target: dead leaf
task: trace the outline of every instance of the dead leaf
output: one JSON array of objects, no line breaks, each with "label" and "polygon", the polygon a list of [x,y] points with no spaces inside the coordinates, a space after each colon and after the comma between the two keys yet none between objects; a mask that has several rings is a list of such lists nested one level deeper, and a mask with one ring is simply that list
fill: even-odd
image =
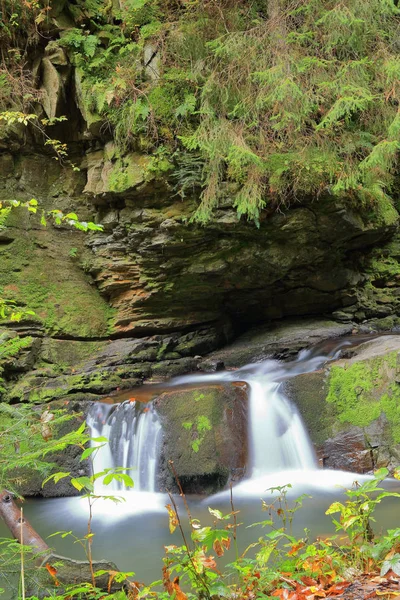
[{"label": "dead leaf", "polygon": [[199,553],[197,557],[198,559],[205,568],[216,569],[217,565],[215,561],[213,556],[208,556],[203,553]]},{"label": "dead leaf", "polygon": [[228,550],[230,546],[230,542],[231,542],[230,538],[225,538],[220,541],[221,540],[216,540],[213,544],[213,548],[215,551],[218,557],[222,556],[224,554],[225,550]]},{"label": "dead leaf", "polygon": [[347,581],[346,582],[342,582],[332,585],[326,592],[327,595],[338,595],[342,593],[345,589],[351,585],[351,583]]},{"label": "dead leaf", "polygon": [[53,579],[56,586],[60,586],[60,582],[58,580],[56,576],[57,572],[57,569],[48,563],[46,563],[45,567]]},{"label": "dead leaf", "polygon": [[304,542],[300,542],[297,544],[293,545],[291,549],[288,553],[288,556],[292,556],[297,554],[298,550],[299,550],[305,546],[305,544]]},{"label": "dead leaf", "polygon": [[167,567],[163,566],[163,583],[164,587],[170,596],[173,596],[175,600],[187,600],[187,596],[181,589],[179,585],[179,577],[175,577],[171,583],[170,578],[170,574]]},{"label": "dead leaf", "polygon": [[309,586],[315,586],[317,585],[317,581],[316,580],[312,578],[307,576],[303,576],[301,579],[304,585]]},{"label": "dead leaf", "polygon": [[44,440],[47,441],[51,439],[52,437],[52,432],[51,428],[48,424],[55,418],[54,414],[49,411],[50,410],[45,410],[42,414],[40,418],[41,426],[41,434]]}]

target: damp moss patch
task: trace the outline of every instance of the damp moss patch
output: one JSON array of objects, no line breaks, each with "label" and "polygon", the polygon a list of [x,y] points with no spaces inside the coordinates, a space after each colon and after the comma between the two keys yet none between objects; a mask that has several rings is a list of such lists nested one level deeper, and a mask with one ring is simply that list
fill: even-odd
[{"label": "damp moss patch", "polygon": [[100,337],[110,332],[110,325],[113,311],[90,283],[88,278],[71,255],[71,249],[82,248],[84,237],[77,232],[55,230],[49,227],[42,230],[33,230],[13,229],[14,240],[6,246],[0,246],[0,293],[4,298],[15,301],[18,306],[26,307],[35,312],[35,319],[42,323],[47,333],[54,335],[68,335],[81,338]]},{"label": "damp moss patch", "polygon": [[333,366],[330,371],[328,382],[328,392],[326,401],[334,406],[337,418],[343,424],[350,424],[366,428],[384,412],[390,425],[392,438],[395,443],[400,442],[400,386],[398,382],[400,373],[398,362],[398,352],[394,351],[382,356],[341,366]]}]

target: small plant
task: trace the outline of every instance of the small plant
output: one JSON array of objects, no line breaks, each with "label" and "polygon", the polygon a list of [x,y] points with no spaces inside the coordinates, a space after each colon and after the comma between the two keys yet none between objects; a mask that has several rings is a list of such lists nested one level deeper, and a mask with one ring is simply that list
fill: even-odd
[{"label": "small plant", "polygon": [[212,427],[210,421],[208,417],[204,415],[200,415],[196,417],[196,421],[195,423],[187,421],[182,423],[182,427],[187,430],[192,432],[194,438],[191,443],[192,450],[196,453],[198,453],[201,445],[204,440],[207,431],[211,431]]},{"label": "small plant", "polygon": [[[345,531],[349,541],[346,551],[354,566],[364,572],[372,567],[380,565],[383,558],[392,559],[396,554],[383,555],[390,545],[391,549],[399,530],[392,530],[392,535],[388,532],[384,539],[377,542],[372,525],[375,521],[374,512],[383,499],[391,497],[400,498],[400,493],[386,490],[379,485],[388,475],[388,469],[382,468],[375,472],[374,478],[360,485],[356,482],[354,488],[345,492],[348,499],[343,503],[339,502],[333,503],[325,513],[329,515],[339,514],[339,518],[332,519],[337,531]],[[400,478],[397,471],[394,476]]]},{"label": "small plant", "polygon": [[93,511],[93,507],[96,501],[100,499],[110,500],[116,503],[123,501],[121,497],[113,495],[96,494],[95,487],[96,482],[102,482],[103,485],[108,485],[114,481],[123,483],[125,487],[133,487],[134,483],[131,477],[127,475],[124,468],[104,469],[102,472],[93,473],[93,455],[99,452],[100,448],[108,442],[107,438],[100,437],[89,439],[97,445],[91,446],[83,449],[81,461],[89,460],[90,466],[91,474],[76,478],[71,476],[70,472],[59,472],[52,474],[43,481],[43,486],[50,481],[56,483],[62,479],[66,478],[70,478],[70,482],[77,491],[83,494],[81,498],[86,498],[88,502],[89,514],[87,528],[87,533],[83,539],[78,538],[70,531],[60,531],[51,535],[72,536],[75,541],[80,544],[84,551],[90,567],[91,572],[92,586],[95,587],[96,577],[93,567],[92,545],[94,534],[92,530]]}]

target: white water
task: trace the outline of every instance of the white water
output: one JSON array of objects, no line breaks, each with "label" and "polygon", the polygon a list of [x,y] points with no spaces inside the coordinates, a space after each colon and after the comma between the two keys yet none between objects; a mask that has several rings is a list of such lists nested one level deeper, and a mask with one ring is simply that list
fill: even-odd
[{"label": "white water", "polygon": [[[212,374],[183,377],[172,381],[167,386],[220,382],[247,381],[250,388],[250,403],[251,421],[249,434],[253,442],[251,453],[252,477],[237,484],[233,491],[235,508],[240,511],[240,521],[246,525],[266,519],[260,504],[260,498],[272,499],[272,488],[289,484],[288,497],[291,501],[304,493],[311,494],[300,511],[295,514],[293,536],[304,536],[304,527],[309,528],[308,536],[325,535],[333,531],[332,523],[325,513],[329,505],[356,481],[361,482],[367,480],[368,476],[338,471],[317,469],[309,441],[296,409],[284,396],[281,383],[289,377],[316,369],[337,354],[314,351],[301,352],[296,361],[288,363],[267,361],[247,366],[239,370]],[[96,501],[93,527],[96,534],[93,546],[95,559],[106,558],[115,562],[121,570],[136,571],[136,580],[148,582],[158,578],[161,570],[160,549],[163,545],[182,544],[178,531],[170,536],[165,505],[169,500],[167,496],[153,491],[156,468],[156,442],[162,434],[157,416],[153,408],[143,413],[143,404],[135,408],[130,402],[118,405],[95,404],[89,419],[93,436],[103,436],[111,438],[111,448],[103,447],[95,467],[96,471],[123,464],[136,467],[130,473],[137,482],[134,493],[117,492],[128,501],[118,505],[103,499]],[[45,537],[61,527],[72,530],[80,538],[87,533],[88,508],[86,499],[74,497],[28,501],[26,512],[34,527]],[[206,499],[190,498],[191,513],[205,525],[213,525],[207,507],[220,508],[224,513],[231,510],[229,489]],[[398,515],[398,505],[389,500],[377,510],[379,528],[392,527]],[[73,539],[66,536],[49,539],[59,554],[84,559]],[[254,540],[254,530],[243,526],[239,532],[239,544],[244,549]],[[185,514],[181,498],[176,498],[181,516]],[[398,482],[388,481],[384,485],[397,490]],[[153,483],[145,483],[150,478]]]},{"label": "white water", "polygon": [[[97,403],[90,410],[87,420],[93,438],[104,437],[108,439],[108,443],[98,445],[102,446],[99,451],[93,454],[93,468],[95,474],[106,469],[112,469],[120,467],[133,479],[135,491],[148,492],[155,492],[155,486],[158,451],[161,429],[161,425],[156,412],[152,404],[145,407],[137,402],[126,401],[120,404],[113,405]],[[111,489],[122,490],[126,489],[122,482],[112,481]]]},{"label": "white water", "polygon": [[250,364],[234,371],[218,372],[214,374],[184,376],[173,380],[172,385],[194,384],[241,381],[247,383],[250,389],[249,406],[249,439],[251,480],[272,474],[278,474],[284,471],[311,471],[317,468],[315,453],[302,419],[296,407],[282,392],[282,381],[299,374],[313,371],[319,368],[328,360],[335,358],[342,347],[348,343],[342,341],[337,344],[334,350],[328,354],[319,354],[312,350],[301,351],[294,362],[281,363],[275,360],[268,360],[258,363]]},{"label": "white water", "polygon": [[[205,385],[216,382],[246,382],[250,388],[249,409],[249,437],[251,482],[289,471],[311,472],[318,468],[313,447],[296,406],[286,398],[282,390],[282,381],[297,374],[314,371],[330,359],[335,358],[339,350],[347,342],[339,342],[331,354],[319,354],[314,350],[301,351],[295,361],[284,363],[273,360],[247,365],[241,369],[210,374],[198,374],[180,377],[166,383],[165,387],[181,386],[187,384]],[[155,492],[158,452],[162,435],[161,424],[151,402],[145,409],[141,403],[126,401],[121,404],[111,405],[96,403],[89,414],[88,421],[92,437],[104,436],[110,441],[95,456],[94,472],[98,472],[108,468],[123,467],[134,480],[134,491]],[[113,489],[124,489],[124,485],[120,484]]]}]

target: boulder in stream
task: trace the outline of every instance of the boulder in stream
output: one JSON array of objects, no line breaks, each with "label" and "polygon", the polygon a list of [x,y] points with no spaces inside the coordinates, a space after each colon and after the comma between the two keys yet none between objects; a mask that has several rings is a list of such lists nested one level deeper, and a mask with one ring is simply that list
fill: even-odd
[{"label": "boulder in stream", "polygon": [[324,368],[316,372],[297,375],[285,382],[284,387],[286,393],[298,406],[317,451],[322,466],[332,468],[363,473],[385,466],[392,470],[400,464],[400,336],[383,336],[366,342],[357,347],[344,352],[346,357],[330,363]]},{"label": "boulder in stream", "polygon": [[197,385],[185,388],[172,389],[161,394],[155,402],[157,410],[162,420],[164,434],[159,473],[160,487],[172,491],[176,491],[176,484],[168,462],[173,461],[174,467],[185,493],[213,493],[222,489],[231,481],[236,481],[244,477],[247,460],[247,409],[248,397],[246,384],[238,382],[231,384]]}]

